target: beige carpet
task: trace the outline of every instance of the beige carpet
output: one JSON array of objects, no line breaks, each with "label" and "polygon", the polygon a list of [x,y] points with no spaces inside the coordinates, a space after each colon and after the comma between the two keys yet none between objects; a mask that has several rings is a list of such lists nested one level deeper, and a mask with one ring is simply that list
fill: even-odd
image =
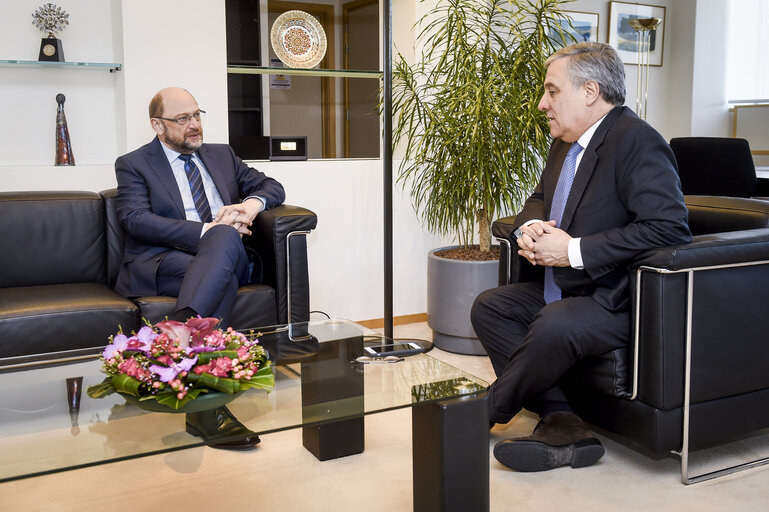
[{"label": "beige carpet", "polygon": [[[412,510],[410,410],[399,410],[366,417],[366,448],[363,454],[320,463],[302,447],[300,430],[264,435],[260,447],[253,452],[241,453],[199,448],[14,482],[0,484],[0,510],[115,511],[179,510],[302,511],[405,511]],[[689,486],[680,484],[678,459],[651,460],[614,441],[603,438],[607,454],[594,466],[577,470],[566,467],[543,473],[514,473],[490,458],[491,511],[698,511],[769,511],[769,465],[715,480]],[[487,358],[445,353],[436,349],[430,354],[489,381],[494,376]],[[733,456],[745,459],[769,453],[769,441],[761,440],[711,451],[704,458],[721,462]],[[492,432],[490,447],[503,438],[529,434],[537,419],[524,413],[505,427],[497,426]],[[396,336],[430,338],[429,328],[423,323],[396,328]]]}]

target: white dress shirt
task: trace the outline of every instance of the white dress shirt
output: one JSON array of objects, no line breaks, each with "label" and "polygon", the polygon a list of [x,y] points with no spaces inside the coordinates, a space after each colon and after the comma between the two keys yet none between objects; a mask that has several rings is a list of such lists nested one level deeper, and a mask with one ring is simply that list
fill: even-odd
[{"label": "white dress shirt", "polygon": [[[579,169],[579,165],[584,154],[585,149],[588,145],[599,125],[605,119],[606,115],[604,115],[581,135],[576,142],[583,148],[577,155],[576,160],[576,165],[575,176]],[[581,252],[581,238],[573,238],[569,240],[568,249],[568,257],[571,268],[580,269],[584,268]],[[543,222],[539,219],[533,219],[523,224],[528,225],[537,222]]]},{"label": "white dress shirt", "polygon": [[[187,220],[200,222],[201,219],[195,206],[188,178],[184,169],[185,162],[179,158],[180,153],[170,148],[161,142],[162,147],[171,167],[181,195]],[[211,177],[199,156],[196,152],[192,154],[192,160],[197,166],[200,172],[204,187],[204,190],[211,210],[212,218],[215,218],[218,211],[223,205],[223,201]]]}]

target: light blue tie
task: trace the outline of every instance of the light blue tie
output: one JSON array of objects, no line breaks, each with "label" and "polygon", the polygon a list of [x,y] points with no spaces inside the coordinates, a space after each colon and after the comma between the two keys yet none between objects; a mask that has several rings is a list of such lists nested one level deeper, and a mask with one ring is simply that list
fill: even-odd
[{"label": "light blue tie", "polygon": [[[574,142],[567,153],[557,184],[554,194],[549,218],[556,221],[556,227],[560,227],[561,221],[573,182],[576,170],[576,162],[578,154],[583,149],[578,142]],[[545,267],[544,292],[545,303],[548,304],[561,299],[561,290],[555,282],[553,272],[553,267]]]},{"label": "light blue tie", "polygon": [[184,169],[188,179],[195,206],[203,223],[211,222],[212,216],[209,203],[206,196],[202,179],[200,172],[193,160],[191,155],[185,155],[183,154],[178,157],[184,161]]}]

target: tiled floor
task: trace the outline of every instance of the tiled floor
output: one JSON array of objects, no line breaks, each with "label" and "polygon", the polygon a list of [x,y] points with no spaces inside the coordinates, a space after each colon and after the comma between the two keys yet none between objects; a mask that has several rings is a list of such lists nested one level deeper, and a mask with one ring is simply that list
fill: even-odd
[{"label": "tiled floor", "polygon": [[[200,448],[8,483],[0,485],[0,511],[30,510],[125,511],[156,509],[295,511],[405,511],[412,510],[410,410],[398,410],[366,417],[366,449],[362,454],[324,462],[319,462],[302,447],[300,430],[264,435],[258,450],[242,453]],[[514,473],[490,458],[491,506],[492,511],[682,511],[764,511],[769,509],[769,466],[690,486],[680,484],[677,459],[651,460],[611,440],[603,438],[607,454],[594,466],[581,469],[561,468],[543,473]],[[486,380],[493,380],[493,373],[486,357],[451,354],[434,349],[430,354]],[[529,434],[537,419],[524,412],[506,426],[497,426],[491,433],[490,447],[503,438]],[[396,327],[396,336],[430,339],[430,329],[423,323]],[[753,446],[742,446],[715,454],[733,453],[749,459],[757,456]],[[758,449],[769,456],[769,441]]]}]

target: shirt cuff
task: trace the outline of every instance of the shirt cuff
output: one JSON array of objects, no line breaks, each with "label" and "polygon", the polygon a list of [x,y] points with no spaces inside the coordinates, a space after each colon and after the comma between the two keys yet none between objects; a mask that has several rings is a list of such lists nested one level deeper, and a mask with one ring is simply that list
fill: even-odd
[{"label": "shirt cuff", "polygon": [[532,219],[528,221],[527,221],[514,231],[513,235],[514,235],[515,239],[521,238],[522,234],[521,228],[532,224],[538,222],[543,222],[539,219]]},{"label": "shirt cuff", "polygon": [[568,247],[568,257],[570,265],[572,268],[580,270],[584,268],[584,264],[582,259],[581,250],[581,238],[573,238],[569,240]]},{"label": "shirt cuff", "polygon": [[262,210],[259,212],[263,211],[266,207],[266,199],[260,196],[253,195],[245,198],[243,201],[244,202],[247,200],[252,198],[260,200],[262,204]]}]

